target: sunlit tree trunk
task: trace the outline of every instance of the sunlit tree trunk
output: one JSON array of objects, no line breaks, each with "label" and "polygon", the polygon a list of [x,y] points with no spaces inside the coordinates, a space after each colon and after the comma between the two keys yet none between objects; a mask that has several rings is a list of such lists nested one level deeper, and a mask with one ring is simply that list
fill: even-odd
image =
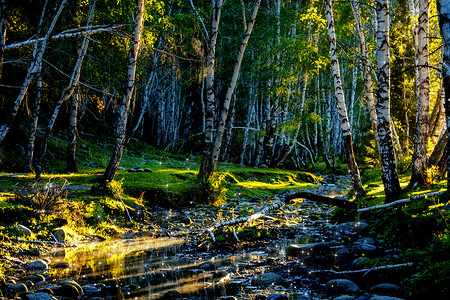
[{"label": "sunlit tree trunk", "polygon": [[388,0],[376,0],[377,30],[377,64],[378,62],[377,73],[378,86],[377,93],[377,114],[378,132],[380,148],[379,149],[381,161],[382,174],[382,178],[385,190],[386,202],[390,202],[397,199],[401,192],[397,170],[397,164],[395,156],[390,125],[390,74],[389,49],[390,45],[389,40],[389,9]]},{"label": "sunlit tree trunk", "polygon": [[76,162],[76,152],[77,126],[78,108],[78,104],[80,101],[80,96],[79,92],[75,92],[71,97],[70,106],[69,124],[68,133],[67,157],[66,164],[66,172],[77,172],[78,170]]},{"label": "sunlit tree trunk", "polygon": [[[46,34],[37,51],[35,56],[28,69],[26,77],[19,93],[14,103],[12,110],[6,119],[6,122],[0,126],[0,144],[2,143],[6,135],[9,131],[13,121],[24,98],[32,81],[35,77],[40,68],[45,50],[51,34],[63,10],[67,3],[67,0],[62,0],[62,1],[48,29]],[[43,13],[42,18],[45,17]]]},{"label": "sunlit tree trunk", "polygon": [[365,40],[365,37],[362,25],[360,11],[360,1],[350,1],[352,9],[353,14],[355,19],[355,24],[360,44],[361,56],[361,61],[363,65],[363,69],[366,99],[369,112],[369,115],[376,142],[377,148],[379,148],[379,141],[377,127],[377,119],[375,103],[374,95],[373,86],[371,75],[370,62]]},{"label": "sunlit tree trunk", "polygon": [[335,98],[337,102],[341,129],[343,137],[347,161],[352,179],[352,184],[356,197],[360,197],[366,194],[362,186],[359,170],[355,159],[352,142],[351,130],[348,118],[343,91],[336,45],[336,38],[334,24],[333,13],[331,4],[331,0],[325,0],[325,9],[328,27],[328,38],[330,49],[331,66],[334,80]]},{"label": "sunlit tree trunk", "polygon": [[214,131],[215,111],[215,92],[214,81],[215,71],[216,49],[217,39],[223,0],[212,0],[211,34],[209,37],[206,62],[206,92],[205,117],[204,144],[204,148],[198,177],[209,178],[215,167],[213,164]]},{"label": "sunlit tree trunk", "polygon": [[250,98],[248,102],[247,112],[246,123],[244,131],[244,134],[242,147],[242,151],[240,155],[240,163],[239,161],[240,166],[244,166],[245,164],[245,156],[249,142],[250,128],[253,121],[255,117],[255,100],[257,96],[256,96],[254,91],[253,80],[250,80],[249,89],[249,96]]},{"label": "sunlit tree trunk", "polygon": [[136,73],[136,65],[140,46],[144,20],[145,8],[145,0],[138,0],[137,5],[136,14],[134,20],[133,36],[131,42],[128,63],[128,67],[126,81],[126,85],[123,96],[119,104],[119,117],[116,130],[115,146],[109,163],[100,182],[100,187],[105,188],[107,183],[114,179],[115,175],[120,163],[125,144],[127,120],[132,96],[134,89]]},{"label": "sunlit tree trunk", "polygon": [[439,24],[443,47],[442,50],[443,59],[442,57],[442,67],[443,85],[445,93],[445,101],[444,103],[446,120],[447,130],[447,144],[446,148],[447,156],[447,190],[450,191],[450,160],[449,156],[450,152],[450,143],[448,142],[450,139],[450,20],[449,16],[450,8],[450,0],[436,0],[437,8],[437,12],[439,20]]},{"label": "sunlit tree trunk", "polygon": [[441,136],[443,127],[445,124],[445,111],[444,107],[445,95],[443,87],[443,81],[441,77],[440,82],[440,86],[436,98],[436,102],[430,117],[430,128],[428,136],[430,138],[433,145],[436,145]]},{"label": "sunlit tree trunk", "polygon": [[418,61],[418,78],[417,85],[418,93],[416,119],[416,128],[414,140],[414,149],[412,171],[410,183],[410,187],[413,187],[427,183],[427,156],[428,142],[429,120],[429,112],[430,102],[429,98],[430,84],[430,75],[428,63],[429,29],[428,22],[429,0],[419,0],[419,17],[418,40],[418,48],[416,49]]},{"label": "sunlit tree trunk", "polygon": [[240,71],[243,57],[256,20],[257,14],[262,0],[258,0],[253,7],[250,18],[239,49],[231,80],[227,89],[223,106],[219,121],[213,148],[212,151],[211,156],[207,157],[208,153],[204,153],[202,159],[198,176],[201,178],[210,178],[214,171],[218,160],[227,119],[231,101]]}]

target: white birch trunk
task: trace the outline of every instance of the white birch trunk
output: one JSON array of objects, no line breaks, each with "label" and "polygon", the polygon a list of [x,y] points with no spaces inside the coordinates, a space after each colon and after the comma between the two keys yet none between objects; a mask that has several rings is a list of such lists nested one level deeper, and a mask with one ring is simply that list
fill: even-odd
[{"label": "white birch trunk", "polygon": [[430,85],[430,75],[428,63],[429,59],[428,60],[429,53],[428,52],[429,42],[428,38],[429,32],[428,20],[429,6],[429,0],[419,0],[419,17],[418,40],[418,48],[416,48],[418,81],[417,82],[417,97],[416,128],[414,142],[414,149],[412,170],[412,174],[410,183],[410,187],[414,187],[428,183],[427,176],[427,156],[428,142],[429,120],[429,113],[430,101],[429,97]]},{"label": "white birch trunk", "polygon": [[240,71],[242,60],[255,23],[260,4],[262,0],[258,0],[253,7],[248,25],[243,37],[233,71],[232,77],[226,93],[222,111],[220,117],[211,157],[204,158],[205,152],[202,158],[202,161],[199,172],[199,177],[209,178],[213,173],[219,158],[220,151],[230,105]]},{"label": "white birch trunk", "polygon": [[351,128],[349,122],[345,102],[341,78],[336,45],[336,38],[334,24],[333,12],[331,4],[331,0],[325,0],[325,10],[328,27],[328,38],[330,49],[331,66],[334,80],[335,98],[337,103],[340,123],[348,165],[350,170],[354,192],[357,198],[365,195],[366,194],[362,186],[359,170],[355,159],[352,142]]},{"label": "white birch trunk", "polygon": [[145,0],[138,0],[135,19],[134,23],[133,38],[131,42],[128,64],[127,77],[125,90],[119,108],[119,118],[116,130],[116,135],[115,146],[109,163],[101,179],[100,186],[101,189],[105,189],[107,183],[114,179],[116,171],[118,169],[125,145],[126,131],[127,120],[132,96],[134,89],[136,73],[136,67],[139,50],[141,42],[141,37],[143,29],[145,10]]},{"label": "white birch trunk", "polygon": [[442,61],[442,67],[443,85],[445,93],[445,101],[444,103],[446,120],[447,132],[447,147],[446,145],[447,153],[447,191],[450,191],[450,143],[448,142],[450,139],[450,12],[450,0],[436,0],[437,12],[439,20],[440,33],[442,38],[442,42],[443,46],[442,51],[443,58]]},{"label": "white birch trunk", "polygon": [[379,149],[379,141],[377,127],[377,119],[375,103],[373,87],[370,68],[370,62],[365,40],[361,19],[360,10],[360,1],[350,1],[355,20],[355,23],[360,43],[361,57],[361,61],[363,65],[364,78],[365,90],[366,99],[369,112],[370,119],[375,138],[377,149]]},{"label": "white birch trunk", "polygon": [[382,174],[382,178],[385,189],[386,201],[389,202],[397,200],[401,192],[397,171],[397,165],[394,150],[390,125],[390,64],[389,60],[390,58],[389,49],[390,45],[389,38],[389,9],[388,0],[376,0],[377,26],[377,61],[378,65],[377,70],[378,87],[377,92],[377,114],[378,132],[380,148],[379,149],[381,161]]},{"label": "white birch trunk", "polygon": [[0,80],[2,76],[2,69],[3,65],[4,53],[6,42],[6,22],[7,24],[6,17],[6,0],[1,0],[0,7]]}]

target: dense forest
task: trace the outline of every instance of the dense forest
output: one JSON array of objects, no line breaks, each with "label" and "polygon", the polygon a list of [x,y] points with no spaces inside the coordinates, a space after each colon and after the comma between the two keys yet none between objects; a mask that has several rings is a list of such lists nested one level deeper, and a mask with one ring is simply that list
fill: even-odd
[{"label": "dense forest", "polygon": [[347,1],[252,1],[222,0],[206,1],[153,0],[145,1],[75,0],[15,1],[1,0],[0,95],[1,99],[0,156],[2,170],[28,171],[45,169],[48,160],[47,145],[56,133],[67,135],[66,171],[77,171],[77,141],[85,135],[108,137],[115,139],[110,160],[102,179],[103,186],[114,178],[124,149],[129,139],[139,139],[166,151],[202,156],[198,178],[210,178],[218,161],[230,161],[241,165],[301,169],[323,161],[330,170],[340,161],[347,162],[356,197],[364,195],[359,168],[380,168],[388,202],[397,199],[401,192],[397,173],[411,172],[410,188],[427,184],[433,177],[446,175],[448,153],[446,149],[449,119],[445,123],[446,91],[450,86],[447,79],[448,39],[447,1]]}]

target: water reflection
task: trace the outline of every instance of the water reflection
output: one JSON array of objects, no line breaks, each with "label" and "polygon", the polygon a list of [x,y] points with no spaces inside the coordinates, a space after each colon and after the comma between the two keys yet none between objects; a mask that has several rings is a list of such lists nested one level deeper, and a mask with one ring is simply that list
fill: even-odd
[{"label": "water reflection", "polygon": [[[144,239],[140,240],[124,240],[91,244],[81,248],[57,252],[52,258],[51,275],[56,281],[68,278],[74,279],[84,286],[86,298],[98,296],[108,299],[158,299],[171,290],[176,290],[185,297],[198,296],[210,299],[225,295],[235,294],[240,287],[233,286],[226,279],[230,272],[227,268],[243,260],[257,260],[259,255],[255,254],[244,254],[232,256],[214,257],[212,267],[208,267],[201,255],[193,255],[182,253],[184,246],[184,240],[168,239]],[[58,267],[68,265],[69,269],[62,269]],[[210,270],[215,267],[215,271]]]}]

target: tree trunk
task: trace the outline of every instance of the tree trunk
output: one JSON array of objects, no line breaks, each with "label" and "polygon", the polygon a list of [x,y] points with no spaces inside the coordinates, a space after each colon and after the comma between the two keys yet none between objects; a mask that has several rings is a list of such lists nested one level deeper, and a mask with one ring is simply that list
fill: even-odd
[{"label": "tree trunk", "polygon": [[70,112],[69,121],[68,136],[67,155],[66,168],[66,172],[78,172],[76,161],[76,147],[77,129],[78,105],[80,97],[79,92],[74,93],[71,98]]},{"label": "tree trunk", "polygon": [[235,63],[232,77],[226,93],[224,102],[215,139],[214,146],[211,152],[211,156],[207,156],[210,154],[204,152],[198,175],[201,178],[210,178],[214,171],[216,164],[217,164],[220,151],[230,105],[240,71],[242,61],[247,45],[249,39],[251,35],[260,5],[262,0],[257,0],[252,10],[250,18],[240,46],[237,58]]},{"label": "tree trunk", "polygon": [[[448,158],[443,156],[445,155],[445,154],[447,142],[447,131],[445,131],[441,136],[432,153],[429,158],[428,163],[428,167],[433,166],[438,166],[440,170],[443,174],[445,171],[445,165],[440,163],[441,162],[443,158],[446,160]],[[442,169],[440,168],[443,167]]]},{"label": "tree trunk", "polygon": [[141,37],[143,29],[144,16],[145,12],[145,0],[137,0],[137,6],[133,32],[133,37],[131,43],[128,61],[127,79],[124,94],[119,105],[119,117],[116,129],[116,137],[115,146],[109,163],[100,182],[100,188],[105,189],[107,184],[114,179],[117,169],[118,169],[125,145],[126,131],[127,119],[134,87],[136,74],[136,65],[141,41]]},{"label": "tree trunk", "polygon": [[429,110],[430,102],[429,98],[430,84],[430,80],[428,62],[428,49],[429,43],[428,39],[429,29],[428,22],[429,0],[419,0],[419,17],[418,40],[418,48],[416,49],[418,64],[418,76],[417,87],[418,91],[416,119],[416,128],[414,140],[414,149],[412,171],[411,179],[409,185],[411,187],[415,187],[418,185],[422,185],[427,183],[427,156],[428,142],[429,120]]},{"label": "tree trunk", "polygon": [[26,172],[31,172],[32,170],[33,161],[35,145],[35,140],[38,122],[39,116],[40,106],[42,98],[42,64],[38,68],[36,76],[36,93],[32,110],[32,119],[30,123],[30,130],[27,143],[27,147],[25,163],[24,170]]},{"label": "tree trunk", "polygon": [[2,69],[3,65],[4,53],[6,42],[6,27],[7,23],[6,16],[7,12],[6,11],[7,7],[6,6],[6,0],[1,0],[0,7],[0,80],[2,76]]},{"label": "tree trunk", "polygon": [[430,125],[429,136],[433,145],[436,145],[441,135],[443,127],[445,123],[445,113],[444,106],[445,96],[443,86],[443,81],[441,77],[440,82],[440,87],[437,94],[436,101],[434,108],[430,117]]},{"label": "tree trunk", "polygon": [[209,36],[206,66],[206,93],[207,93],[205,109],[205,125],[204,138],[204,149],[198,175],[201,178],[209,178],[215,167],[212,157],[213,157],[213,150],[215,110],[215,95],[214,82],[215,70],[216,48],[218,34],[218,30],[223,2],[223,0],[212,0],[213,7],[212,7],[211,30],[211,35]]},{"label": "tree trunk", "polygon": [[444,103],[446,120],[447,130],[447,144],[446,148],[447,154],[447,190],[450,191],[450,161],[449,157],[450,149],[450,143],[448,142],[450,139],[450,20],[449,16],[450,8],[450,0],[436,0],[437,10],[437,15],[438,13],[440,31],[442,39],[443,46],[442,53],[443,56],[442,61],[442,67],[443,85],[445,93],[445,101]]},{"label": "tree trunk", "polygon": [[325,0],[325,7],[328,26],[328,36],[330,51],[331,66],[334,80],[335,93],[335,97],[338,107],[340,125],[343,137],[347,161],[350,171],[354,192],[357,198],[364,196],[366,193],[363,188],[360,177],[359,169],[356,163],[353,148],[351,130],[347,114],[341,78],[336,46],[336,38],[334,24],[333,13],[331,4],[331,0]]},{"label": "tree trunk", "polygon": [[[63,91],[55,106],[53,114],[49,121],[41,142],[40,156],[37,164],[41,165],[47,150],[48,139],[55,123],[60,109],[63,102],[70,98],[76,88],[79,84],[79,78],[80,78],[83,61],[88,47],[89,41],[87,35],[83,40],[78,53],[78,57],[73,70],[70,80],[69,84]],[[94,15],[96,1],[93,1],[88,18],[87,23],[88,27],[91,23]]]},{"label": "tree trunk", "polygon": [[256,96],[254,93],[253,81],[251,79],[250,84],[249,91],[249,95],[250,99],[248,103],[247,114],[246,123],[243,140],[242,151],[240,155],[240,166],[244,166],[245,164],[244,157],[245,159],[245,154],[247,149],[249,137],[249,130],[251,126],[253,120],[255,116],[255,100]]},{"label": "tree trunk", "polygon": [[67,3],[67,0],[62,0],[62,1],[52,22],[38,50],[34,60],[30,65],[25,79],[19,94],[14,103],[13,109],[6,119],[6,122],[0,126],[0,144],[2,143],[6,135],[9,131],[13,121],[23,100],[31,82],[39,70],[46,47],[51,34],[55,26],[58,19]]},{"label": "tree trunk", "polygon": [[373,87],[370,68],[370,62],[365,40],[361,19],[360,12],[360,1],[350,1],[353,14],[356,22],[355,23],[360,43],[361,57],[361,61],[363,65],[364,79],[366,100],[367,102],[372,129],[374,133],[377,149],[379,149],[379,141],[377,127],[377,119],[375,103]]},{"label": "tree trunk", "polygon": [[376,0],[377,30],[377,60],[378,64],[377,73],[378,84],[377,95],[377,119],[379,142],[380,146],[379,150],[381,160],[382,178],[385,190],[386,202],[397,200],[401,192],[397,171],[397,165],[394,150],[390,125],[390,65],[389,61],[390,57],[389,52],[389,9],[388,0]]}]

